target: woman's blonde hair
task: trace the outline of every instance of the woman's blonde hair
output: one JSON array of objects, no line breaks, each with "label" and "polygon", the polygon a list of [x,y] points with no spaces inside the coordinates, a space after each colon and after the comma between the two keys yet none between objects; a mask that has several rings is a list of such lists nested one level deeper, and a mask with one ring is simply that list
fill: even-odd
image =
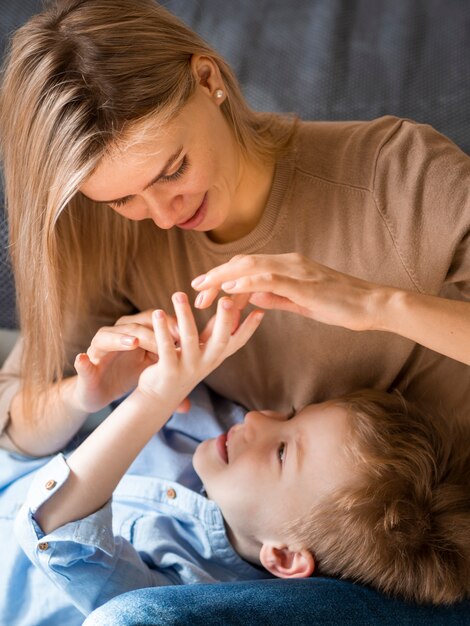
[{"label": "woman's blonde hair", "polygon": [[316,570],[320,575],[337,576],[374,586],[383,592],[421,603],[449,604],[470,597],[470,426],[467,422],[431,415],[413,404],[406,402],[400,394],[363,389],[331,402],[346,409],[350,418],[350,437],[346,452],[355,471],[351,484],[326,497],[312,509],[311,514],[290,524],[286,530],[296,542],[312,551],[316,561]]},{"label": "woman's blonde hair", "polygon": [[15,34],[4,68],[1,95],[0,133],[13,267],[15,275],[20,323],[24,341],[23,362],[23,382],[30,409],[38,409],[34,401],[40,396],[37,392],[52,381],[61,379],[66,363],[65,339],[68,325],[78,323],[90,311],[94,296],[119,294],[124,280],[126,264],[137,246],[141,226],[93,203],[77,192],[84,180],[92,173],[107,150],[134,125],[151,119],[168,120],[178,113],[194,92],[196,81],[190,65],[192,54],[201,54],[211,58],[219,67],[227,97],[220,107],[235,135],[242,150],[261,159],[275,157],[283,143],[283,138],[274,139],[270,129],[274,118],[252,111],[245,102],[236,79],[226,62],[195,33],[153,0],[63,0],[50,3],[43,13],[35,16]]}]

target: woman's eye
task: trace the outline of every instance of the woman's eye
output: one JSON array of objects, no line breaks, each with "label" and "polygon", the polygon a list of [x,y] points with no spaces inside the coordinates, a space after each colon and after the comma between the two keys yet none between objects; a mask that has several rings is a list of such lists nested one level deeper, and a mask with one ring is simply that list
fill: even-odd
[{"label": "woman's eye", "polygon": [[286,446],[284,442],[282,442],[279,447],[278,450],[278,457],[281,464],[283,464],[285,451]]},{"label": "woman's eye", "polygon": [[116,209],[124,206],[127,204],[128,200],[129,199],[125,198],[120,200],[115,201],[109,205],[114,209]]},{"label": "woman's eye", "polygon": [[[178,170],[173,173],[169,175],[163,175],[157,180],[155,184],[159,182],[170,182],[176,180],[182,176],[186,171],[189,166],[189,162],[187,156],[185,155]],[[122,208],[125,204],[126,205],[131,197],[118,200],[109,205],[114,209]]]},{"label": "woman's eye", "polygon": [[167,175],[161,176],[158,182],[169,182],[177,179],[181,177],[186,171],[189,165],[189,163],[186,155],[185,155],[178,170],[171,174]]}]

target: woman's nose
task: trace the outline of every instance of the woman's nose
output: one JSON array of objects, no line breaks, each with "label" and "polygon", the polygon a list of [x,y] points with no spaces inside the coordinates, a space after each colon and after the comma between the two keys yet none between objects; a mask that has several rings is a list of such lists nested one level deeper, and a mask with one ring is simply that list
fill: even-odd
[{"label": "woman's nose", "polygon": [[185,218],[182,214],[183,203],[183,199],[181,195],[172,197],[158,197],[152,194],[145,198],[148,214],[149,216],[160,229],[170,229]]}]

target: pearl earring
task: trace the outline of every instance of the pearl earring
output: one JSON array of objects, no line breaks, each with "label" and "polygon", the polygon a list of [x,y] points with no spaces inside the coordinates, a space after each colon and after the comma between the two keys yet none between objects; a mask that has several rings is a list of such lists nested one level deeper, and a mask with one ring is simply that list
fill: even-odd
[{"label": "pearl earring", "polygon": [[221,89],[217,89],[214,93],[215,98],[220,100],[220,99],[224,97],[224,91]]}]

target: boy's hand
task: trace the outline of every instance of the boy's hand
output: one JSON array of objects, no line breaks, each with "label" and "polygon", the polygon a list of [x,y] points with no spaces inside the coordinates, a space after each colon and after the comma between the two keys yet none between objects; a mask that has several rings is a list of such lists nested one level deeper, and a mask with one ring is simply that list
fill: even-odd
[{"label": "boy's hand", "polygon": [[[148,310],[132,315],[122,317],[112,326],[100,328],[95,335],[86,353],[78,354],[75,360],[75,368],[78,373],[74,393],[75,404],[81,409],[87,412],[93,412],[101,409],[113,401],[121,397],[135,387],[142,371],[157,360],[157,351],[152,323],[152,311]],[[175,318],[170,318],[173,337],[178,338]]]},{"label": "boy's hand", "polygon": [[179,345],[175,345],[168,316],[161,310],[154,311],[152,317],[158,356],[158,361],[144,370],[139,378],[138,387],[141,393],[155,400],[176,408],[192,389],[225,360],[245,344],[258,327],[263,317],[263,311],[252,311],[232,335],[234,320],[240,314],[231,298],[226,297],[219,299],[213,327],[210,332],[204,331],[204,342],[201,341],[186,293],[178,292],[172,296],[178,327]]}]

